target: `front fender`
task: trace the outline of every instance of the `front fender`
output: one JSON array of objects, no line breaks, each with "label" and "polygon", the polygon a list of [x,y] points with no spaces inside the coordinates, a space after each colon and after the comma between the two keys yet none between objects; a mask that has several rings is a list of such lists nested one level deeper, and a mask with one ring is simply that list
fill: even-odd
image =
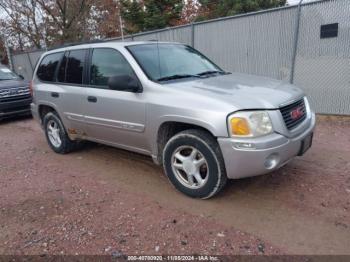
[{"label": "front fender", "polygon": [[188,124],[200,127],[206,130],[211,133],[214,137],[226,137],[227,135],[227,129],[225,125],[226,124],[222,124],[218,126],[217,126],[210,122],[203,119],[201,119],[193,117],[188,117],[176,115],[166,115],[159,117],[155,122],[152,129],[151,147],[152,155],[153,159],[155,160],[159,154],[158,149],[158,141],[157,141],[159,129],[164,123],[171,122],[175,122],[179,123]]}]

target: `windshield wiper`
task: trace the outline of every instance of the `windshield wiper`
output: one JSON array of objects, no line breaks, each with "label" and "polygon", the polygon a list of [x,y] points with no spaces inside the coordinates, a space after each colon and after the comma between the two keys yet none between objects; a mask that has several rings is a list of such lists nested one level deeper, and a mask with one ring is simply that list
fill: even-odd
[{"label": "windshield wiper", "polygon": [[177,79],[188,78],[194,77],[196,78],[200,78],[206,75],[215,74],[229,74],[231,73],[217,70],[213,70],[211,71],[207,71],[197,74],[177,74],[169,76],[163,77],[156,80],[159,81],[168,81]]},{"label": "windshield wiper", "polygon": [[177,75],[173,75],[159,78],[159,79],[156,80],[159,81],[166,81],[178,79],[187,78],[195,77],[197,78],[201,77],[199,75],[183,74],[175,74]]},{"label": "windshield wiper", "polygon": [[203,76],[213,74],[230,74],[227,72],[216,70],[212,70],[210,71],[206,71],[198,74],[198,76]]}]

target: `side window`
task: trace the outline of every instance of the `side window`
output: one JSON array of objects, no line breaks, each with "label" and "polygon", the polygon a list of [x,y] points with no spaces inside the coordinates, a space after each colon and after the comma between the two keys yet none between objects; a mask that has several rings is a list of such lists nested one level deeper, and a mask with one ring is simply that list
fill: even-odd
[{"label": "side window", "polygon": [[57,66],[63,54],[63,52],[59,53],[49,54],[43,58],[38,68],[37,72],[37,76],[40,80],[44,81],[53,82],[56,80],[54,79]]},{"label": "side window", "polygon": [[66,61],[62,61],[61,65],[59,69],[59,81],[62,82],[74,84],[82,84],[83,82],[83,74],[85,63],[85,58],[86,50],[74,50],[69,52],[68,57],[63,60],[67,60]]},{"label": "side window", "polygon": [[92,54],[90,72],[90,84],[95,86],[106,87],[108,86],[108,81],[109,77],[119,75],[135,75],[131,67],[127,61],[122,54],[115,50],[111,49],[106,49],[102,48],[100,49],[94,49]]},{"label": "side window", "polygon": [[65,82],[67,63],[67,52],[63,57],[61,63],[59,67],[58,72],[57,78],[58,82]]}]

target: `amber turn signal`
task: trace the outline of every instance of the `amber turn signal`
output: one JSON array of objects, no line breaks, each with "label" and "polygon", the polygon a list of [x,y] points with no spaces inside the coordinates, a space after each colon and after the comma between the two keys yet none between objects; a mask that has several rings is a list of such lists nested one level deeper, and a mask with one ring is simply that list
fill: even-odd
[{"label": "amber turn signal", "polygon": [[247,136],[251,134],[249,125],[246,119],[245,118],[237,117],[232,117],[230,121],[232,135],[243,136]]}]

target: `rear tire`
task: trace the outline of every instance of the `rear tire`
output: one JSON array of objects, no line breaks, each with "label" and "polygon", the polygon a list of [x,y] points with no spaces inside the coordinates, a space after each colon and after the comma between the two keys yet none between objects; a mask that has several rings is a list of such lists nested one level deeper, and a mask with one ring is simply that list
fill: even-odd
[{"label": "rear tire", "polygon": [[207,199],[217,194],[225,186],[227,179],[224,162],[220,148],[215,138],[205,131],[193,129],[184,131],[177,134],[168,141],[163,152],[163,164],[165,172],[169,179],[176,189],[190,197],[197,198]]},{"label": "rear tire", "polygon": [[43,125],[47,141],[49,145],[53,151],[60,154],[64,154],[68,153],[72,151],[76,148],[77,144],[77,142],[70,140],[65,129],[61,120],[56,112],[49,112],[44,116],[43,121]]}]

